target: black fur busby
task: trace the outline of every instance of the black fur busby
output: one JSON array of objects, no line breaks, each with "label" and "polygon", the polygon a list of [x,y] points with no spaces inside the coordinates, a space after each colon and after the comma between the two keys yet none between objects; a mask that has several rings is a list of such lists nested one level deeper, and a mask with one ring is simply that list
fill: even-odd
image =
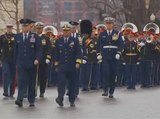
[{"label": "black fur busby", "polygon": [[91,36],[92,30],[92,22],[88,20],[82,20],[80,23],[80,30],[81,34],[89,34],[87,35]]}]

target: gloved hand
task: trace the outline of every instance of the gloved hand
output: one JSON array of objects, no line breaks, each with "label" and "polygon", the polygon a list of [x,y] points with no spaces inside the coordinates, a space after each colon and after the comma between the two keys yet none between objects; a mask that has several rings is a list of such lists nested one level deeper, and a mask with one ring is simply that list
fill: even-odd
[{"label": "gloved hand", "polygon": [[102,60],[102,55],[99,54],[97,57],[97,60]]},{"label": "gloved hand", "polygon": [[122,65],[126,65],[125,61],[124,63],[123,61]]},{"label": "gloved hand", "polygon": [[141,63],[139,62],[135,63],[138,65]]},{"label": "gloved hand", "polygon": [[142,42],[138,45],[142,47],[146,44],[143,42]]},{"label": "gloved hand", "polygon": [[45,64],[47,64],[51,63],[50,62],[49,58],[48,60],[47,58],[45,62],[47,63]]},{"label": "gloved hand", "polygon": [[118,61],[120,58],[120,54],[116,54],[115,57]]},{"label": "gloved hand", "polygon": [[103,60],[98,60],[98,63],[101,63],[102,61]]},{"label": "gloved hand", "polygon": [[87,62],[87,61],[83,59],[82,62],[82,64],[86,64]]}]

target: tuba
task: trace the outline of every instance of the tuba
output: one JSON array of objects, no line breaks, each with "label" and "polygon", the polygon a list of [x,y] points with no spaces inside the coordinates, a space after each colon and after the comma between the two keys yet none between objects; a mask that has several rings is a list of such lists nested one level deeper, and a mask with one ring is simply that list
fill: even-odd
[{"label": "tuba", "polygon": [[58,31],[54,26],[48,25],[49,26],[45,26],[43,29],[44,34],[49,37],[51,42],[55,42],[55,40],[56,40],[58,35]]},{"label": "tuba", "polygon": [[44,27],[43,30],[45,34],[49,32],[56,36],[58,35],[58,31],[56,27],[49,25],[48,25]]},{"label": "tuba", "polygon": [[152,43],[154,39],[154,35],[156,34],[160,34],[159,33],[160,30],[158,25],[154,23],[149,23],[147,24],[146,24],[143,30],[143,31],[147,33],[148,37],[146,40],[147,43]]},{"label": "tuba", "polygon": [[136,25],[132,23],[128,22],[129,23],[126,23],[122,26],[121,31],[128,30],[129,30],[134,33],[138,32],[138,29]]},{"label": "tuba", "polygon": [[122,27],[121,29],[122,37],[122,38],[125,42],[126,38],[126,36],[127,38],[130,33],[134,33],[138,32],[138,29],[136,25],[130,22],[127,22],[129,23],[125,23]]}]

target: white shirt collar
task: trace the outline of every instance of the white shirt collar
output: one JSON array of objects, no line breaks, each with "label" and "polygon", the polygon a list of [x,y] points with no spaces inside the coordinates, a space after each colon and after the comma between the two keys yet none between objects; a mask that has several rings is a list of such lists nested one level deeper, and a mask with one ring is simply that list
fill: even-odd
[{"label": "white shirt collar", "polygon": [[110,35],[111,35],[113,30],[109,30],[111,31],[107,30],[108,35],[110,31]]}]

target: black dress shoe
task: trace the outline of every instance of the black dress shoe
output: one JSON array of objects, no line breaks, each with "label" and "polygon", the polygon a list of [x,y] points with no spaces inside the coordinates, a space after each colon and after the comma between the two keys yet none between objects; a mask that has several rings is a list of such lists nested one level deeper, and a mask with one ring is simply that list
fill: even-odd
[{"label": "black dress shoe", "polygon": [[109,93],[105,92],[101,95],[104,96],[108,96],[108,94]]},{"label": "black dress shoe", "polygon": [[70,107],[75,107],[75,103],[73,102],[71,102],[70,105]]},{"label": "black dress shoe", "polygon": [[42,98],[44,97],[44,93],[41,93],[39,97]]},{"label": "black dress shoe", "polygon": [[8,93],[3,93],[3,96],[8,97],[9,96]]},{"label": "black dress shoe", "polygon": [[34,103],[29,103],[31,104],[28,106],[33,107],[36,105]]},{"label": "black dress shoe", "polygon": [[80,91],[89,91],[89,89],[88,88],[84,88]]},{"label": "black dress shoe", "polygon": [[148,86],[144,85],[141,85],[141,88],[146,88]]},{"label": "black dress shoe", "polygon": [[96,87],[92,87],[89,89],[93,90],[97,90],[97,88]]},{"label": "black dress shoe", "polygon": [[115,97],[111,94],[110,93],[109,98],[113,98]]},{"label": "black dress shoe", "polygon": [[22,101],[18,100],[16,100],[15,103],[17,105],[20,107],[22,107],[23,106]]},{"label": "black dress shoe", "polygon": [[56,103],[60,106],[62,107],[63,105],[63,101],[61,99],[57,98],[56,99]]},{"label": "black dress shoe", "polygon": [[132,87],[128,86],[127,89],[132,89]]}]

